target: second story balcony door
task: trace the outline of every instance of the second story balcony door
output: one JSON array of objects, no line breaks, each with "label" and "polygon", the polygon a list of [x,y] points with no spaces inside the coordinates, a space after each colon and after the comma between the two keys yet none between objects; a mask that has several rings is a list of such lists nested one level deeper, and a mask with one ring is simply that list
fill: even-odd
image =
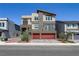
[{"label": "second story balcony door", "polygon": [[52,24],[45,24],[43,28],[45,31],[55,31],[55,26]]}]

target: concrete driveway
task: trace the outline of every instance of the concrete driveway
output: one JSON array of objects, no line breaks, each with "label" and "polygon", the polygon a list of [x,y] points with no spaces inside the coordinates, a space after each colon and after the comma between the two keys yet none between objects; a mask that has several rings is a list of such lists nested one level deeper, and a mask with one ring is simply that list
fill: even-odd
[{"label": "concrete driveway", "polygon": [[8,42],[7,40],[6,43],[17,43],[22,39],[19,37],[16,37],[12,38],[8,38]]},{"label": "concrete driveway", "polygon": [[45,39],[33,39],[32,38],[31,43],[62,43],[56,39],[49,39],[51,40]]},{"label": "concrete driveway", "polygon": [[76,43],[79,43],[79,40],[72,40]]}]

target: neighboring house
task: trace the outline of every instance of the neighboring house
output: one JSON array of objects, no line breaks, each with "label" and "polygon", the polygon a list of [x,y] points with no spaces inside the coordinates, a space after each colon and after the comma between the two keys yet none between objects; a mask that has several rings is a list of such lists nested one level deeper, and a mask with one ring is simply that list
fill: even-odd
[{"label": "neighboring house", "polygon": [[47,12],[48,11],[39,10],[38,9],[36,13],[32,13],[32,15],[28,16],[30,15],[22,16],[22,23],[21,28],[22,32],[27,30],[28,31],[30,32],[28,33],[32,36],[29,38],[34,39],[56,39],[57,34],[56,31],[56,25],[55,27],[56,23],[56,19],[55,18],[56,14]]},{"label": "neighboring house", "polygon": [[11,21],[7,18],[0,18],[0,36],[4,35],[3,34],[8,38],[10,38],[18,36],[20,33],[19,34],[20,30],[20,26]]},{"label": "neighboring house", "polygon": [[72,39],[79,39],[79,21],[64,21],[64,31],[65,33],[69,32],[73,32],[72,37]]},{"label": "neighboring house", "polygon": [[71,35],[70,39],[79,39],[79,21],[56,21],[56,25],[57,37],[59,36],[59,33],[65,33],[66,34],[71,32],[72,33],[72,37]]}]

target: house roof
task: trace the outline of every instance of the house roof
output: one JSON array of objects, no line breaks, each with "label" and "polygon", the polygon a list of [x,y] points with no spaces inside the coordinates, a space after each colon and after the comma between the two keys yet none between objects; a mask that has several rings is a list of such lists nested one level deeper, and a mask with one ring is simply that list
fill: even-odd
[{"label": "house roof", "polygon": [[79,21],[61,21],[67,24],[70,24],[79,23]]},{"label": "house roof", "polygon": [[9,19],[7,18],[0,18],[0,21],[7,21]]},{"label": "house roof", "polygon": [[37,10],[37,13],[42,12],[43,13],[47,13],[51,15],[55,15],[56,17],[56,14],[48,12],[44,10]]}]

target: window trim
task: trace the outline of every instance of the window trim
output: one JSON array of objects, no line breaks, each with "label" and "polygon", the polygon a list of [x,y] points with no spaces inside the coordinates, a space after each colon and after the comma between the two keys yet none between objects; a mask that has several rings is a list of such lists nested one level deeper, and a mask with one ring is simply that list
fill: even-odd
[{"label": "window trim", "polygon": [[34,20],[39,20],[38,16],[36,16],[35,15]]},{"label": "window trim", "polygon": [[40,26],[39,24],[33,24],[35,30],[37,30],[41,27]]},{"label": "window trim", "polygon": [[46,16],[46,20],[49,20],[47,21],[52,20],[52,16]]},{"label": "window trim", "polygon": [[0,22],[0,27],[5,27],[5,23],[4,22]]}]

